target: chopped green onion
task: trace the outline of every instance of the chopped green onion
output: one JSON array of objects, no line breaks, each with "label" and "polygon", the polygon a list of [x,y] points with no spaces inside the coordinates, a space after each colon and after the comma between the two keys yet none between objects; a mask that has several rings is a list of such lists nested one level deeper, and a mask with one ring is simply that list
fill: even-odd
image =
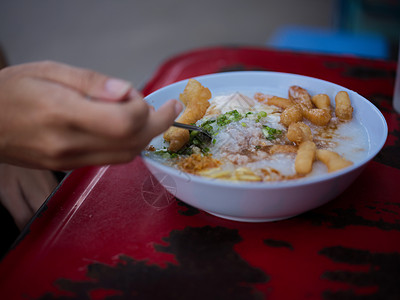
[{"label": "chopped green onion", "polygon": [[241,120],[243,117],[237,110],[233,110],[233,111],[226,112],[226,113],[221,115],[217,117],[217,123],[219,126],[223,126],[227,125],[232,122]]},{"label": "chopped green onion", "polygon": [[208,120],[206,121],[199,126],[204,129],[211,134],[213,134],[214,130],[212,125],[211,124],[217,121],[215,120]]},{"label": "chopped green onion", "polygon": [[282,131],[274,128],[272,128],[268,126],[264,125],[262,131],[264,135],[265,138],[269,140],[273,140],[277,138],[278,135],[282,134]]},{"label": "chopped green onion", "polygon": [[261,118],[268,116],[266,115],[268,114],[264,111],[260,111],[258,114],[258,117]]},{"label": "chopped green onion", "polygon": [[259,122],[261,118],[263,118],[267,116],[267,113],[264,111],[260,111],[257,115],[257,117],[255,121],[257,123]]},{"label": "chopped green onion", "polygon": [[157,150],[159,151],[155,151],[154,154],[159,155],[164,158],[168,159],[170,158],[174,158],[178,157],[178,154],[167,150]]}]

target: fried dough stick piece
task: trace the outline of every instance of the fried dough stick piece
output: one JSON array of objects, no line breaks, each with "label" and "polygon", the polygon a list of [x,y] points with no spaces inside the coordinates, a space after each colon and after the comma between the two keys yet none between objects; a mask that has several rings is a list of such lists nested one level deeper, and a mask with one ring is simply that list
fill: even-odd
[{"label": "fried dough stick piece", "polygon": [[307,109],[311,109],[313,108],[313,104],[311,100],[311,97],[308,92],[304,88],[297,86],[291,86],[289,89],[288,93],[289,99],[296,103],[301,105],[302,106]]},{"label": "fried dough stick piece", "polygon": [[300,105],[295,104],[285,109],[281,114],[280,118],[280,122],[287,127],[290,125],[290,124],[299,122],[303,120],[303,111]]},{"label": "fried dough stick piece", "polygon": [[[186,124],[191,124],[195,123],[199,120],[205,115],[206,111],[210,105],[209,101],[208,101],[211,97],[211,93],[209,89],[201,85],[197,80],[190,78],[184,90],[180,95],[180,100],[185,104],[185,109],[183,113],[176,121]],[[169,142],[169,146],[168,150],[175,152],[181,149],[189,140],[189,131],[185,129],[170,127],[164,134],[164,139]]]},{"label": "fried dough stick piece", "polygon": [[318,126],[324,126],[328,124],[331,119],[331,115],[330,110],[325,109],[317,108],[308,109],[300,104],[296,104],[287,108],[282,112],[280,120],[282,124],[288,127],[290,124],[302,121],[303,117],[305,118],[314,124]]},{"label": "fried dough stick piece", "polygon": [[[323,126],[328,124],[331,118],[331,113],[326,108],[330,108],[330,100],[323,96],[319,95],[316,97],[314,97],[314,103],[313,102],[311,97],[308,92],[304,89],[298,86],[291,86],[289,89],[289,99],[299,104],[302,108],[303,116],[314,124],[319,126]],[[313,108],[315,103],[317,108]],[[328,103],[326,102],[328,99]]]},{"label": "fried dough stick piece", "polygon": [[312,166],[316,156],[316,146],[314,142],[310,141],[304,141],[299,146],[295,160],[295,169],[298,174],[305,175],[311,172],[312,170]]},{"label": "fried dough stick piece", "polygon": [[318,108],[321,109],[325,109],[331,112],[330,99],[328,95],[324,94],[318,94],[313,96],[312,96],[311,100],[314,105]]},{"label": "fried dough stick piece", "polygon": [[289,127],[286,135],[288,139],[292,142],[296,143],[298,145],[305,141],[312,141],[313,139],[311,130],[309,126],[302,122],[298,122],[296,123],[292,123]]},{"label": "fried dough stick piece", "polygon": [[292,100],[280,97],[274,96],[271,98],[267,99],[267,104],[269,105],[273,105],[279,107],[283,109],[285,109],[295,104]]},{"label": "fried dough stick piece", "polygon": [[326,110],[328,109],[312,108],[314,109],[303,109],[302,113],[304,117],[314,124],[318,126],[323,126],[327,125],[330,121],[332,116],[331,115],[330,111]]},{"label": "fried dough stick piece", "polygon": [[339,91],[341,92],[338,92],[335,98],[336,107],[335,109],[335,113],[338,118],[342,121],[352,120],[353,107],[351,106],[351,102],[348,93],[344,91]]},{"label": "fried dough stick piece", "polygon": [[324,163],[327,167],[328,168],[328,172],[333,172],[347,167],[352,165],[353,163],[352,162],[347,160],[342,157],[337,153],[329,150],[323,150],[321,149],[316,151],[316,155],[317,159]]}]

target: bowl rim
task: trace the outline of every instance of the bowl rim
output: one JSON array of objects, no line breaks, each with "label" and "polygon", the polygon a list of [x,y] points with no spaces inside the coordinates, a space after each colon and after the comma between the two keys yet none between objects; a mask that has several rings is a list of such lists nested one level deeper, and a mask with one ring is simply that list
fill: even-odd
[{"label": "bowl rim", "polygon": [[185,83],[190,79],[195,79],[200,81],[206,79],[230,76],[245,76],[243,75],[260,76],[270,75],[277,76],[290,76],[323,82],[323,83],[332,85],[345,91],[356,95],[369,106],[369,107],[378,117],[383,126],[383,131],[379,143],[375,143],[373,150],[367,157],[355,163],[351,166],[341,170],[316,176],[301,178],[292,180],[265,182],[226,181],[219,179],[209,178],[184,172],[169,166],[164,165],[150,158],[145,155],[146,151],[142,151],[140,156],[145,162],[155,166],[171,176],[176,176],[184,180],[200,184],[241,189],[245,188],[258,189],[274,189],[289,188],[301,186],[306,186],[334,179],[362,168],[380,152],[386,142],[388,134],[388,128],[386,120],[380,110],[370,101],[356,92],[338,84],[314,77],[291,73],[268,71],[230,71],[232,72],[213,73],[192,77],[178,81],[160,88],[145,97],[145,101],[157,94],[162,92],[166,89],[170,89]]}]

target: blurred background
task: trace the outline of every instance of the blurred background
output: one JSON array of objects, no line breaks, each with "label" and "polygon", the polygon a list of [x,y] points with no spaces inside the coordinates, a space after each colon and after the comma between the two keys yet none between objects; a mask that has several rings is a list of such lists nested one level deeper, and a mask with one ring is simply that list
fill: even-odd
[{"label": "blurred background", "polygon": [[37,0],[0,0],[0,44],[9,64],[14,64],[47,59],[59,61],[82,67],[88,68],[126,79],[134,83],[139,89],[150,78],[160,64],[170,57],[195,48],[222,45],[237,45],[264,46],[301,51],[308,51],[357,55],[381,59],[397,59],[397,50],[400,31],[400,0],[278,0],[203,0],[199,1],[157,0]]}]

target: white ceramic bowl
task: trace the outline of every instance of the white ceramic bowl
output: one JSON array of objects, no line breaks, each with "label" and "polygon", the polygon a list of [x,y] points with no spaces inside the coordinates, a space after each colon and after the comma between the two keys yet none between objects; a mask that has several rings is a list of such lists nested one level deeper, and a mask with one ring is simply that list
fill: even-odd
[{"label": "white ceramic bowl", "polygon": [[[369,147],[367,157],[348,168],[329,174],[296,180],[280,182],[231,182],[206,178],[189,174],[161,164],[144,155],[141,155],[149,169],[156,178],[170,190],[172,181],[174,186],[173,192],[177,198],[190,205],[214,215],[224,218],[238,221],[257,222],[271,221],[289,218],[320,206],[335,198],[345,190],[356,178],[365,166],[381,149],[386,141],[388,130],[385,119],[378,109],[370,102],[355,92],[341,86],[325,81],[314,78],[284,73],[256,71],[245,71],[214,74],[196,77],[197,80],[210,89],[213,95],[224,94],[235,92],[259,92],[286,97],[289,86],[298,85],[306,89],[312,94],[325,93],[331,98],[333,107],[336,93],[343,90],[348,92],[354,108],[353,118],[363,126],[367,132]],[[146,101],[152,104],[156,109],[169,99],[179,99],[179,95],[187,84],[187,79],[159,89],[146,97]],[[152,144],[160,143],[162,136],[153,139]],[[161,180],[168,176],[169,180]]]}]

